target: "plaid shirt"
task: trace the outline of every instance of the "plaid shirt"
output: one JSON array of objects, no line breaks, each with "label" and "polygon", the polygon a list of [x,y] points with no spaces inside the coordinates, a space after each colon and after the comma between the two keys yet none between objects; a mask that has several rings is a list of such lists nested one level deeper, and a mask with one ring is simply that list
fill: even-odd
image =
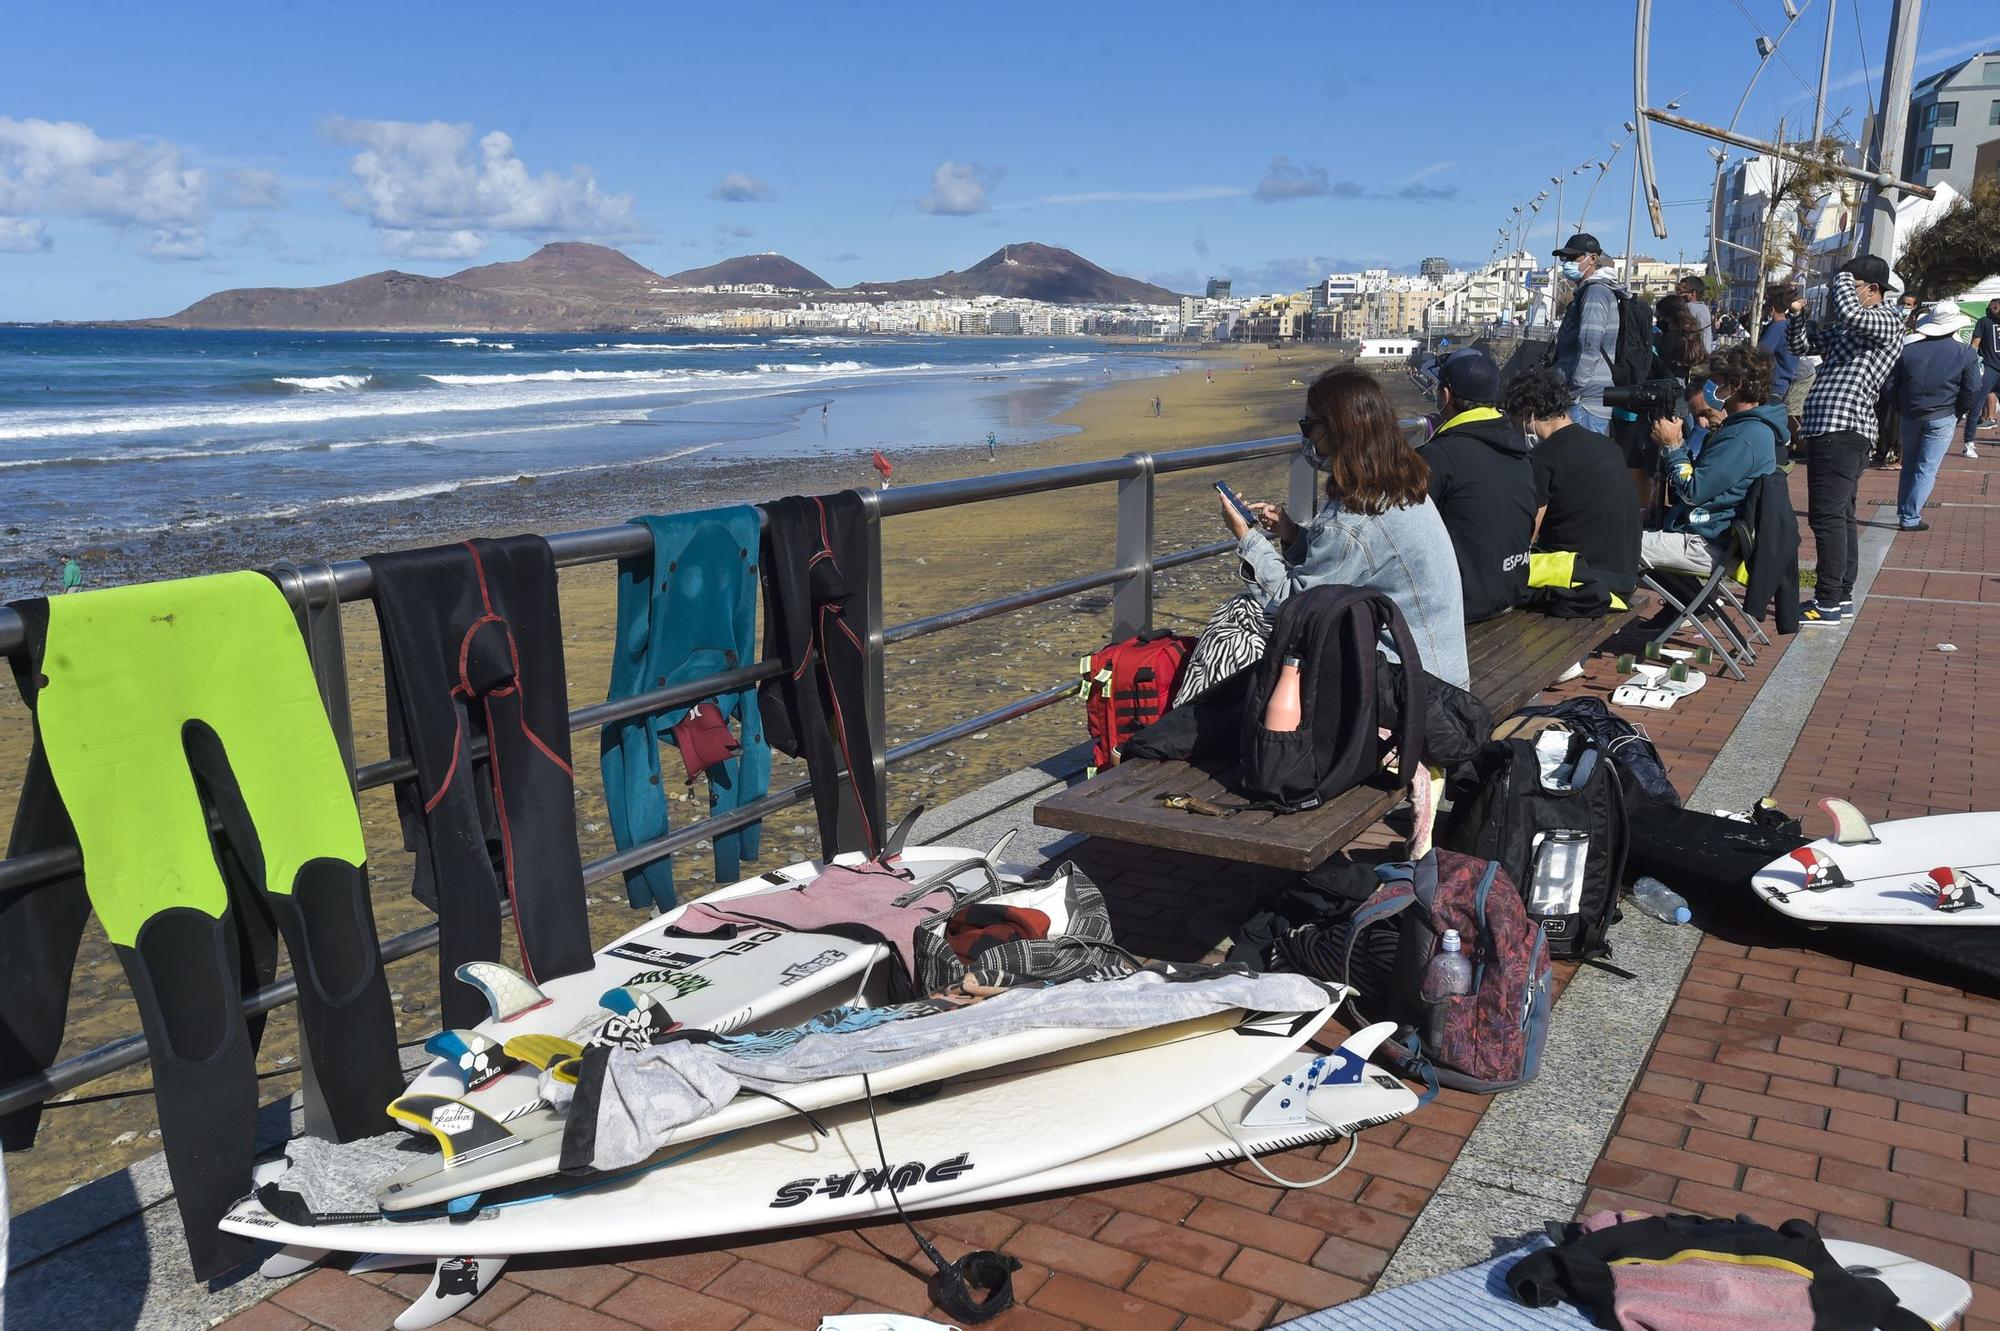
[{"label": "plaid shirt", "polygon": [[1851,273],[1836,276],[1831,296],[1836,320],[1815,325],[1799,318],[1788,319],[1787,338],[1795,354],[1817,354],[1824,358],[1803,405],[1801,432],[1806,438],[1843,431],[1857,433],[1872,439],[1877,431],[1876,403],[1900,356],[1906,331],[1899,313],[1885,302],[1868,308],[1860,305]]}]

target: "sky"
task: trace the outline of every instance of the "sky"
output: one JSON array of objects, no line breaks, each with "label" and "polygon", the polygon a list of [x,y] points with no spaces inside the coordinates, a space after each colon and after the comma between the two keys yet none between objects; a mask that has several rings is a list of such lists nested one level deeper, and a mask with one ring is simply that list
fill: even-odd
[{"label": "sky", "polygon": [[[319,285],[389,268],[436,275],[528,254],[547,240],[599,240],[666,274],[744,252],[780,251],[838,285],[964,269],[1006,242],[1037,240],[1070,248],[1108,268],[1188,291],[1223,275],[1245,290],[1294,289],[1333,271],[1369,266],[1412,268],[1428,254],[1471,265],[1488,259],[1512,208],[1548,188],[1529,246],[1540,254],[1580,221],[1622,250],[1631,148],[1599,172],[1632,112],[1631,23],[1626,2],[1557,8],[1511,0],[1436,0],[1423,6],[1340,3],[861,3],[437,5],[356,0],[340,6],[71,0],[11,7],[0,53],[0,321],[166,315],[224,287]],[[1651,46],[1653,101],[1712,122],[1727,121],[1757,64],[1754,37],[1784,28],[1783,0],[1663,0]],[[1653,138],[1670,236],[1654,240],[1640,211],[1639,250],[1668,258],[1702,252],[1711,164],[1704,141],[1655,127]],[[1738,127],[1756,135],[1809,120],[1827,0],[1812,0],[1756,86]],[[1890,0],[1839,0],[1828,113],[1856,135],[1878,89]],[[2000,42],[2000,10],[1989,0],[1926,0],[1917,77]],[[1604,18],[1587,37],[1577,19],[1594,10]]]}]

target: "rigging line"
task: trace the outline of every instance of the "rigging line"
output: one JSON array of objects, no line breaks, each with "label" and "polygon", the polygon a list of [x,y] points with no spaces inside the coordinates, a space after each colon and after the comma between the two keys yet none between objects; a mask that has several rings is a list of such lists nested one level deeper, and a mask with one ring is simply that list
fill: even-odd
[{"label": "rigging line", "polygon": [[[1877,115],[1873,99],[1875,78],[1869,62],[1867,46],[1861,26],[1859,11],[1861,6],[1857,1],[1848,5],[1862,66],[1864,95],[1868,116],[1872,119]],[[1874,165],[1865,160],[1869,144],[1863,142],[1862,149],[1865,167]]]}]

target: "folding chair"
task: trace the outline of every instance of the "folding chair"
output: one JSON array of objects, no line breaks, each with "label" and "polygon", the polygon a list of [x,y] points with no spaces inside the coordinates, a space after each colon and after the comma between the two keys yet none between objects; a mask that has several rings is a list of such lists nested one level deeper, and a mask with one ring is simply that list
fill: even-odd
[{"label": "folding chair", "polygon": [[1641,582],[1674,609],[1676,616],[1651,644],[1655,648],[1663,646],[1685,623],[1706,639],[1734,680],[1746,680],[1742,665],[1756,663],[1756,644],[1769,645],[1771,640],[1745,611],[1732,586],[1735,569],[1748,564],[1756,543],[1752,521],[1760,490],[1772,477],[1760,477],[1741,505],[1724,541],[1722,553],[1706,580],[1686,573],[1652,570],[1642,573]]}]

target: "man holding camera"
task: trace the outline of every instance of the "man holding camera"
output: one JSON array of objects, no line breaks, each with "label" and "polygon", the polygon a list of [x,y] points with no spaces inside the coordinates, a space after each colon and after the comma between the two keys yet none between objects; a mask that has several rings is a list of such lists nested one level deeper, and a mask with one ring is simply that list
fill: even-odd
[{"label": "man holding camera", "polygon": [[1833,319],[1816,323],[1805,320],[1806,301],[1794,299],[1786,333],[1793,352],[1823,357],[1804,404],[1802,424],[1808,471],[1808,510],[1818,554],[1816,598],[1800,607],[1803,624],[1840,624],[1851,607],[1858,557],[1857,490],[1877,429],[1876,403],[1900,356],[1905,332],[1898,310],[1883,301],[1891,281],[1887,263],[1878,256],[1862,255],[1842,265],[1832,285]]},{"label": "man holding camera", "polygon": [[1682,420],[1676,415],[1659,416],[1652,425],[1652,438],[1664,449],[1662,460],[1673,502],[1663,530],[1642,532],[1639,557],[1646,568],[1706,577],[1712,571],[1718,550],[1757,479],[1775,472],[1789,435],[1782,403],[1769,403],[1773,362],[1767,353],[1738,342],[1712,355],[1702,397],[1710,413],[1720,417],[1695,459],[1688,456]]}]

